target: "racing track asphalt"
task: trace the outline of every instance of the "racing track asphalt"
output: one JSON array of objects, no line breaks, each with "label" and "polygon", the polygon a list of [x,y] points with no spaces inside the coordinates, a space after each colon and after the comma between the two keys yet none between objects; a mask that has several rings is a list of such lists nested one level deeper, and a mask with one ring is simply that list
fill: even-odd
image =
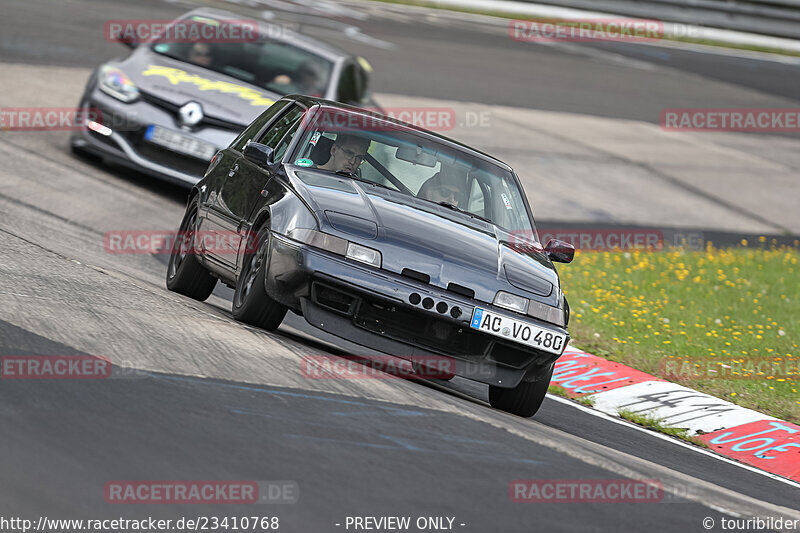
[{"label": "racing track asphalt", "polygon": [[[721,516],[698,501],[732,512],[776,513],[773,504],[798,510],[799,489],[597,417],[571,405],[548,399],[536,419],[525,421],[488,408],[485,388],[455,379],[453,395],[423,383],[394,380],[336,382],[303,379],[298,370],[300,356],[338,350],[294,317],[276,335],[245,328],[229,317],[229,290],[219,288],[207,303],[199,304],[165,291],[163,284],[164,257],[109,255],[102,248],[102,232],[123,227],[175,227],[182,213],[182,191],[142,179],[134,173],[98,166],[69,156],[64,133],[3,134],[0,138],[0,272],[0,355],[101,355],[139,371],[117,369],[114,378],[98,381],[0,381],[0,472],[0,515],[69,518],[223,515],[279,515],[284,531],[335,531],[346,515],[455,516],[464,531],[528,531],[532,529],[581,531],[702,530],[701,518]],[[118,47],[82,37],[75,28],[94,28],[105,18],[169,16],[183,10],[173,4],[106,2],[82,12],[83,0],[48,5],[47,19],[28,27],[40,42],[27,41],[19,13],[44,15],[40,2],[10,3],[0,26],[0,51],[18,61],[56,65],[71,61],[86,67],[118,53]],[[114,506],[103,502],[103,484],[119,479],[220,479],[295,480],[300,488],[300,502],[290,505],[246,506]],[[625,475],[659,480],[688,492],[689,502],[655,504],[521,504],[508,501],[508,483],[514,479],[608,479]],[[482,90],[456,86],[464,68],[445,44],[436,53],[450,57],[457,73],[452,87],[474,101]],[[398,42],[402,51],[422,39],[420,28],[383,21],[389,30],[418,39]],[[618,115],[618,98],[597,93],[598,114]],[[582,54],[547,49],[554,70],[558,60],[590,63]],[[632,106],[645,116],[661,103],[650,94]],[[428,38],[455,38],[456,30],[445,30]],[[378,81],[405,91],[400,79]],[[401,77],[403,57],[389,75]],[[9,24],[18,28],[13,39],[7,37]],[[514,87],[503,98],[521,97]],[[545,105],[563,105],[548,97]],[[337,341],[340,350],[356,350]]]},{"label": "racing track asphalt", "polygon": [[[662,108],[794,107],[800,98],[800,57],[768,62],[723,51],[712,54],[669,46],[642,46],[620,43],[559,43],[545,46],[512,41],[504,21],[460,15],[421,15],[411,7],[351,2],[343,9],[372,15],[364,20],[344,17],[323,20],[310,8],[310,15],[282,14],[276,20],[300,26],[302,30],[368,58],[376,68],[373,91],[379,92],[560,111],[658,123]],[[6,0],[0,27],[0,57],[3,61],[53,65],[91,67],[124,53],[124,46],[103,40],[102,25],[109,19],[168,19],[198,4],[185,0],[170,2],[144,0],[134,3],[121,0],[71,0],[56,3],[45,0]],[[393,44],[389,50],[358,41],[342,30],[350,25],[359,28],[362,34]],[[269,5],[269,0],[255,0],[256,9],[239,8],[242,13],[258,15]],[[214,0],[204,3],[224,8],[237,8],[236,3]]]}]

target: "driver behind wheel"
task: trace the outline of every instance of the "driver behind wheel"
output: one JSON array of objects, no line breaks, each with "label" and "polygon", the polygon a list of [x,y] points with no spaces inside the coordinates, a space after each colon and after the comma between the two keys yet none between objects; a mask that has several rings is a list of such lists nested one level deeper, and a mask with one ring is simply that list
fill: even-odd
[{"label": "driver behind wheel", "polygon": [[330,159],[324,164],[319,166],[318,168],[335,172],[343,171],[354,174],[358,168],[363,162],[371,143],[370,139],[353,134],[339,133],[336,139],[330,149]]}]

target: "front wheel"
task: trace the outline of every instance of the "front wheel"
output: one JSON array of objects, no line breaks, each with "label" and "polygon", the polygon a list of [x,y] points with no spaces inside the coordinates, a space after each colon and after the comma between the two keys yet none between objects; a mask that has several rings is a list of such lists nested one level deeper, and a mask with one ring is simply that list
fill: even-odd
[{"label": "front wheel", "polygon": [[[277,329],[285,316],[287,307],[275,301],[267,294],[265,286],[265,278],[267,267],[270,235],[268,227],[264,225],[259,229],[256,239],[257,246],[255,253],[248,253],[244,258],[242,271],[238,279],[233,299],[232,310],[233,317],[237,320],[270,331]],[[247,250],[252,247],[248,243]]]},{"label": "front wheel", "polygon": [[520,382],[516,387],[510,388],[503,388],[491,385],[489,388],[489,402],[492,407],[520,416],[528,418],[536,414],[541,406],[546,395],[552,375],[552,369],[546,377],[538,381],[529,382],[525,381]]},{"label": "front wheel", "polygon": [[174,241],[167,269],[166,284],[169,290],[183,294],[199,301],[205,301],[212,293],[217,281],[197,260],[194,244],[194,238],[196,229],[198,206],[197,198],[195,198],[187,209],[179,230]]}]

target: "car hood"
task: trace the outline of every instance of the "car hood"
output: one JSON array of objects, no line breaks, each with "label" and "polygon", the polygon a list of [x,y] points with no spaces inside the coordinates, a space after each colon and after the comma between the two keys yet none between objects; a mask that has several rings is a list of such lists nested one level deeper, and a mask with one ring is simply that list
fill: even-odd
[{"label": "car hood", "polygon": [[430,284],[443,288],[453,283],[474,291],[476,299],[491,303],[498,289],[503,289],[554,306],[559,306],[560,292],[558,276],[549,258],[542,251],[530,250],[521,253],[508,246],[509,233],[497,226],[407,195],[346,178],[318,172],[299,171],[296,176],[291,176],[293,184],[325,226],[322,230],[380,250],[384,269],[400,274],[406,269],[430,276]]},{"label": "car hood", "polygon": [[281,96],[232,77],[163,56],[145,48],[134,53],[119,65],[141,91],[174,105],[181,106],[192,101],[200,103],[206,115],[246,127],[267,107],[278,100]]}]

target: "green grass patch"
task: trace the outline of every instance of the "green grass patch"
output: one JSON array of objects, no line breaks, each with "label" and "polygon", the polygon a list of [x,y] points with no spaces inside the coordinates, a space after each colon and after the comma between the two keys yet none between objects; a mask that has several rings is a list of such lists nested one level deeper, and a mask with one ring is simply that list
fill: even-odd
[{"label": "green grass patch", "polygon": [[594,399],[589,396],[583,396],[579,397],[573,399],[579,403],[588,407],[593,407],[595,402],[594,403]]},{"label": "green grass patch", "polygon": [[[429,8],[508,19],[521,19],[534,21],[551,22],[555,19],[551,17],[540,17],[500,11],[454,6],[442,6],[430,1],[422,0],[371,0],[376,2]],[[733,43],[683,36],[671,36],[665,35],[660,40],[679,42],[724,48],[776,54],[798,57],[800,52],[778,48],[747,44]],[[564,20],[564,25],[568,25],[569,21]]]},{"label": "green grass patch", "polygon": [[550,384],[548,388],[548,393],[554,394],[554,395],[566,398],[571,398],[567,392],[564,388],[557,385]]},{"label": "green grass patch", "polygon": [[618,415],[622,418],[641,426],[661,433],[676,437],[680,439],[702,447],[709,448],[706,443],[694,437],[688,435],[688,430],[684,428],[677,428],[664,425],[661,420],[650,416],[634,413],[628,410],[618,410]]},{"label": "green grass patch", "polygon": [[591,397],[587,396],[575,397],[574,398],[570,396],[566,389],[557,385],[550,384],[548,388],[548,392],[555,395],[569,399],[586,406],[591,407],[594,405],[594,401]]},{"label": "green grass patch", "polygon": [[[740,247],[719,250],[710,245],[703,251],[682,250],[615,252],[578,252],[573,263],[559,267],[564,291],[570,302],[572,312],[569,330],[574,344],[584,350],[767,414],[800,424],[800,397],[798,383],[800,312],[800,252],[791,248],[759,249]],[[676,361],[691,359],[701,371],[668,375],[663,372]],[[771,361],[785,371],[736,371],[748,361]]]}]

